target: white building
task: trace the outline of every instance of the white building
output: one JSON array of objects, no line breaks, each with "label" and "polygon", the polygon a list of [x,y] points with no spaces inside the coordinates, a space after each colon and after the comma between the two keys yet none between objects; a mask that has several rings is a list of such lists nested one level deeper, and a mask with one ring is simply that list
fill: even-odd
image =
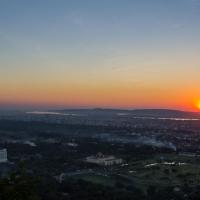
[{"label": "white building", "polygon": [[66,144],[70,147],[78,147],[78,144],[71,142],[70,142]]},{"label": "white building", "polygon": [[7,156],[7,149],[3,149],[1,150],[0,151],[0,163],[6,163],[8,161]]},{"label": "white building", "polygon": [[109,156],[105,156],[101,153],[99,153],[95,156],[90,156],[86,158],[86,160],[88,163],[92,163],[105,166],[110,166],[116,164],[120,164],[124,161],[120,158],[116,158],[116,157],[111,155]]}]

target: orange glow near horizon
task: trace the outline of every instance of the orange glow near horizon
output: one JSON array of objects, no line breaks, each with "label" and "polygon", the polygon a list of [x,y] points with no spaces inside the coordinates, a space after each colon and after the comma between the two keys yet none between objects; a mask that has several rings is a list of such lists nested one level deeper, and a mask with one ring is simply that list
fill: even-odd
[{"label": "orange glow near horizon", "polygon": [[34,88],[22,89],[18,89],[18,92],[8,93],[4,93],[0,101],[0,105],[7,104],[19,106],[25,105],[37,107],[88,107],[123,108],[127,109],[148,108],[157,108],[176,109],[190,111],[195,111],[200,110],[200,101],[196,100],[192,101],[194,93],[190,91],[191,93],[185,91],[177,92],[172,90],[168,91],[161,88],[140,87],[123,85],[112,85],[108,83],[104,85],[97,85],[93,86],[85,85],[70,85],[63,87],[59,86],[49,87]]},{"label": "orange glow near horizon", "polygon": [[88,107],[92,108],[96,107],[115,108],[133,109],[152,108],[161,108],[191,111],[196,111],[200,109],[200,99],[196,94],[200,93],[199,88],[196,88],[189,84],[184,87],[180,84],[171,84],[167,81],[163,82],[157,81],[150,81],[136,82],[132,79],[127,80],[122,75],[117,77],[109,75],[110,79],[106,77],[101,76],[93,78],[94,77],[88,77],[81,78],[81,76],[76,79],[65,78],[53,79],[53,75],[48,79],[38,78],[34,79],[30,77],[25,80],[23,78],[15,80],[15,84],[9,84],[5,81],[0,80],[3,84],[0,85],[0,106],[7,105],[15,105],[21,107],[25,106],[26,107],[40,107],[38,108],[55,107],[61,108],[70,107]]}]

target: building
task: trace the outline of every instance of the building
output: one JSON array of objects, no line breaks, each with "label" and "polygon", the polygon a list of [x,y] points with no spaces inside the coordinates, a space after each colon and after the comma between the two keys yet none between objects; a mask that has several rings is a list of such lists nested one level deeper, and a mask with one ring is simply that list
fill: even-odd
[{"label": "building", "polygon": [[95,156],[90,156],[86,158],[86,162],[100,165],[105,166],[110,166],[116,164],[120,164],[124,161],[120,158],[116,158],[115,156],[109,155],[111,156],[106,156],[101,153],[99,153]]},{"label": "building", "polygon": [[8,161],[7,156],[7,149],[3,149],[1,150],[0,151],[0,163],[6,163]]},{"label": "building", "polygon": [[66,144],[70,147],[75,147],[73,148],[78,147],[78,144],[71,142],[70,142]]}]

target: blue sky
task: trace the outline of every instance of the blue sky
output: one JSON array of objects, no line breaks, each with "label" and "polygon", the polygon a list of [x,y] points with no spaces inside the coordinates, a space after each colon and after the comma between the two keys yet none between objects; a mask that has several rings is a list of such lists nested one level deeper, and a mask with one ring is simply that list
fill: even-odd
[{"label": "blue sky", "polygon": [[[18,102],[29,102],[29,98],[20,99],[14,94],[30,95],[24,90],[37,92],[33,85],[40,85],[45,89],[49,85],[71,85],[77,92],[81,89],[80,85],[85,85],[86,91],[89,84],[98,84],[98,90],[101,86],[100,80],[118,88],[118,81],[126,88],[130,83],[134,92],[139,86],[148,90],[148,84],[151,87],[147,93],[160,91],[160,87],[168,90],[172,89],[174,93],[183,88],[191,88],[197,93],[196,85],[200,84],[197,74],[200,73],[199,61],[200,43],[200,0],[195,0],[74,0],[0,0],[0,85],[5,91],[0,95],[5,97],[1,102],[9,102],[16,98]],[[91,101],[85,102],[89,105],[93,105]],[[63,94],[67,93],[67,89],[63,89]],[[28,85],[26,89],[21,85]],[[52,88],[52,95],[56,92]],[[59,104],[59,97],[59,93],[57,103]],[[169,83],[169,76],[172,79]]]}]

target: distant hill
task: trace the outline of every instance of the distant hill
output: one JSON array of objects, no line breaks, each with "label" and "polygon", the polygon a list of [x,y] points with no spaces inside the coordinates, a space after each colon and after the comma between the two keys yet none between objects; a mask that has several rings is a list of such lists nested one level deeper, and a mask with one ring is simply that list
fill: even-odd
[{"label": "distant hill", "polygon": [[140,117],[160,117],[187,118],[200,118],[200,113],[196,112],[190,112],[177,110],[167,109],[135,109],[131,110],[123,109],[113,109],[99,108],[96,108],[92,109],[70,109],[56,110],[56,112],[67,113],[79,114],[96,115],[110,115],[121,114],[134,115]]}]

